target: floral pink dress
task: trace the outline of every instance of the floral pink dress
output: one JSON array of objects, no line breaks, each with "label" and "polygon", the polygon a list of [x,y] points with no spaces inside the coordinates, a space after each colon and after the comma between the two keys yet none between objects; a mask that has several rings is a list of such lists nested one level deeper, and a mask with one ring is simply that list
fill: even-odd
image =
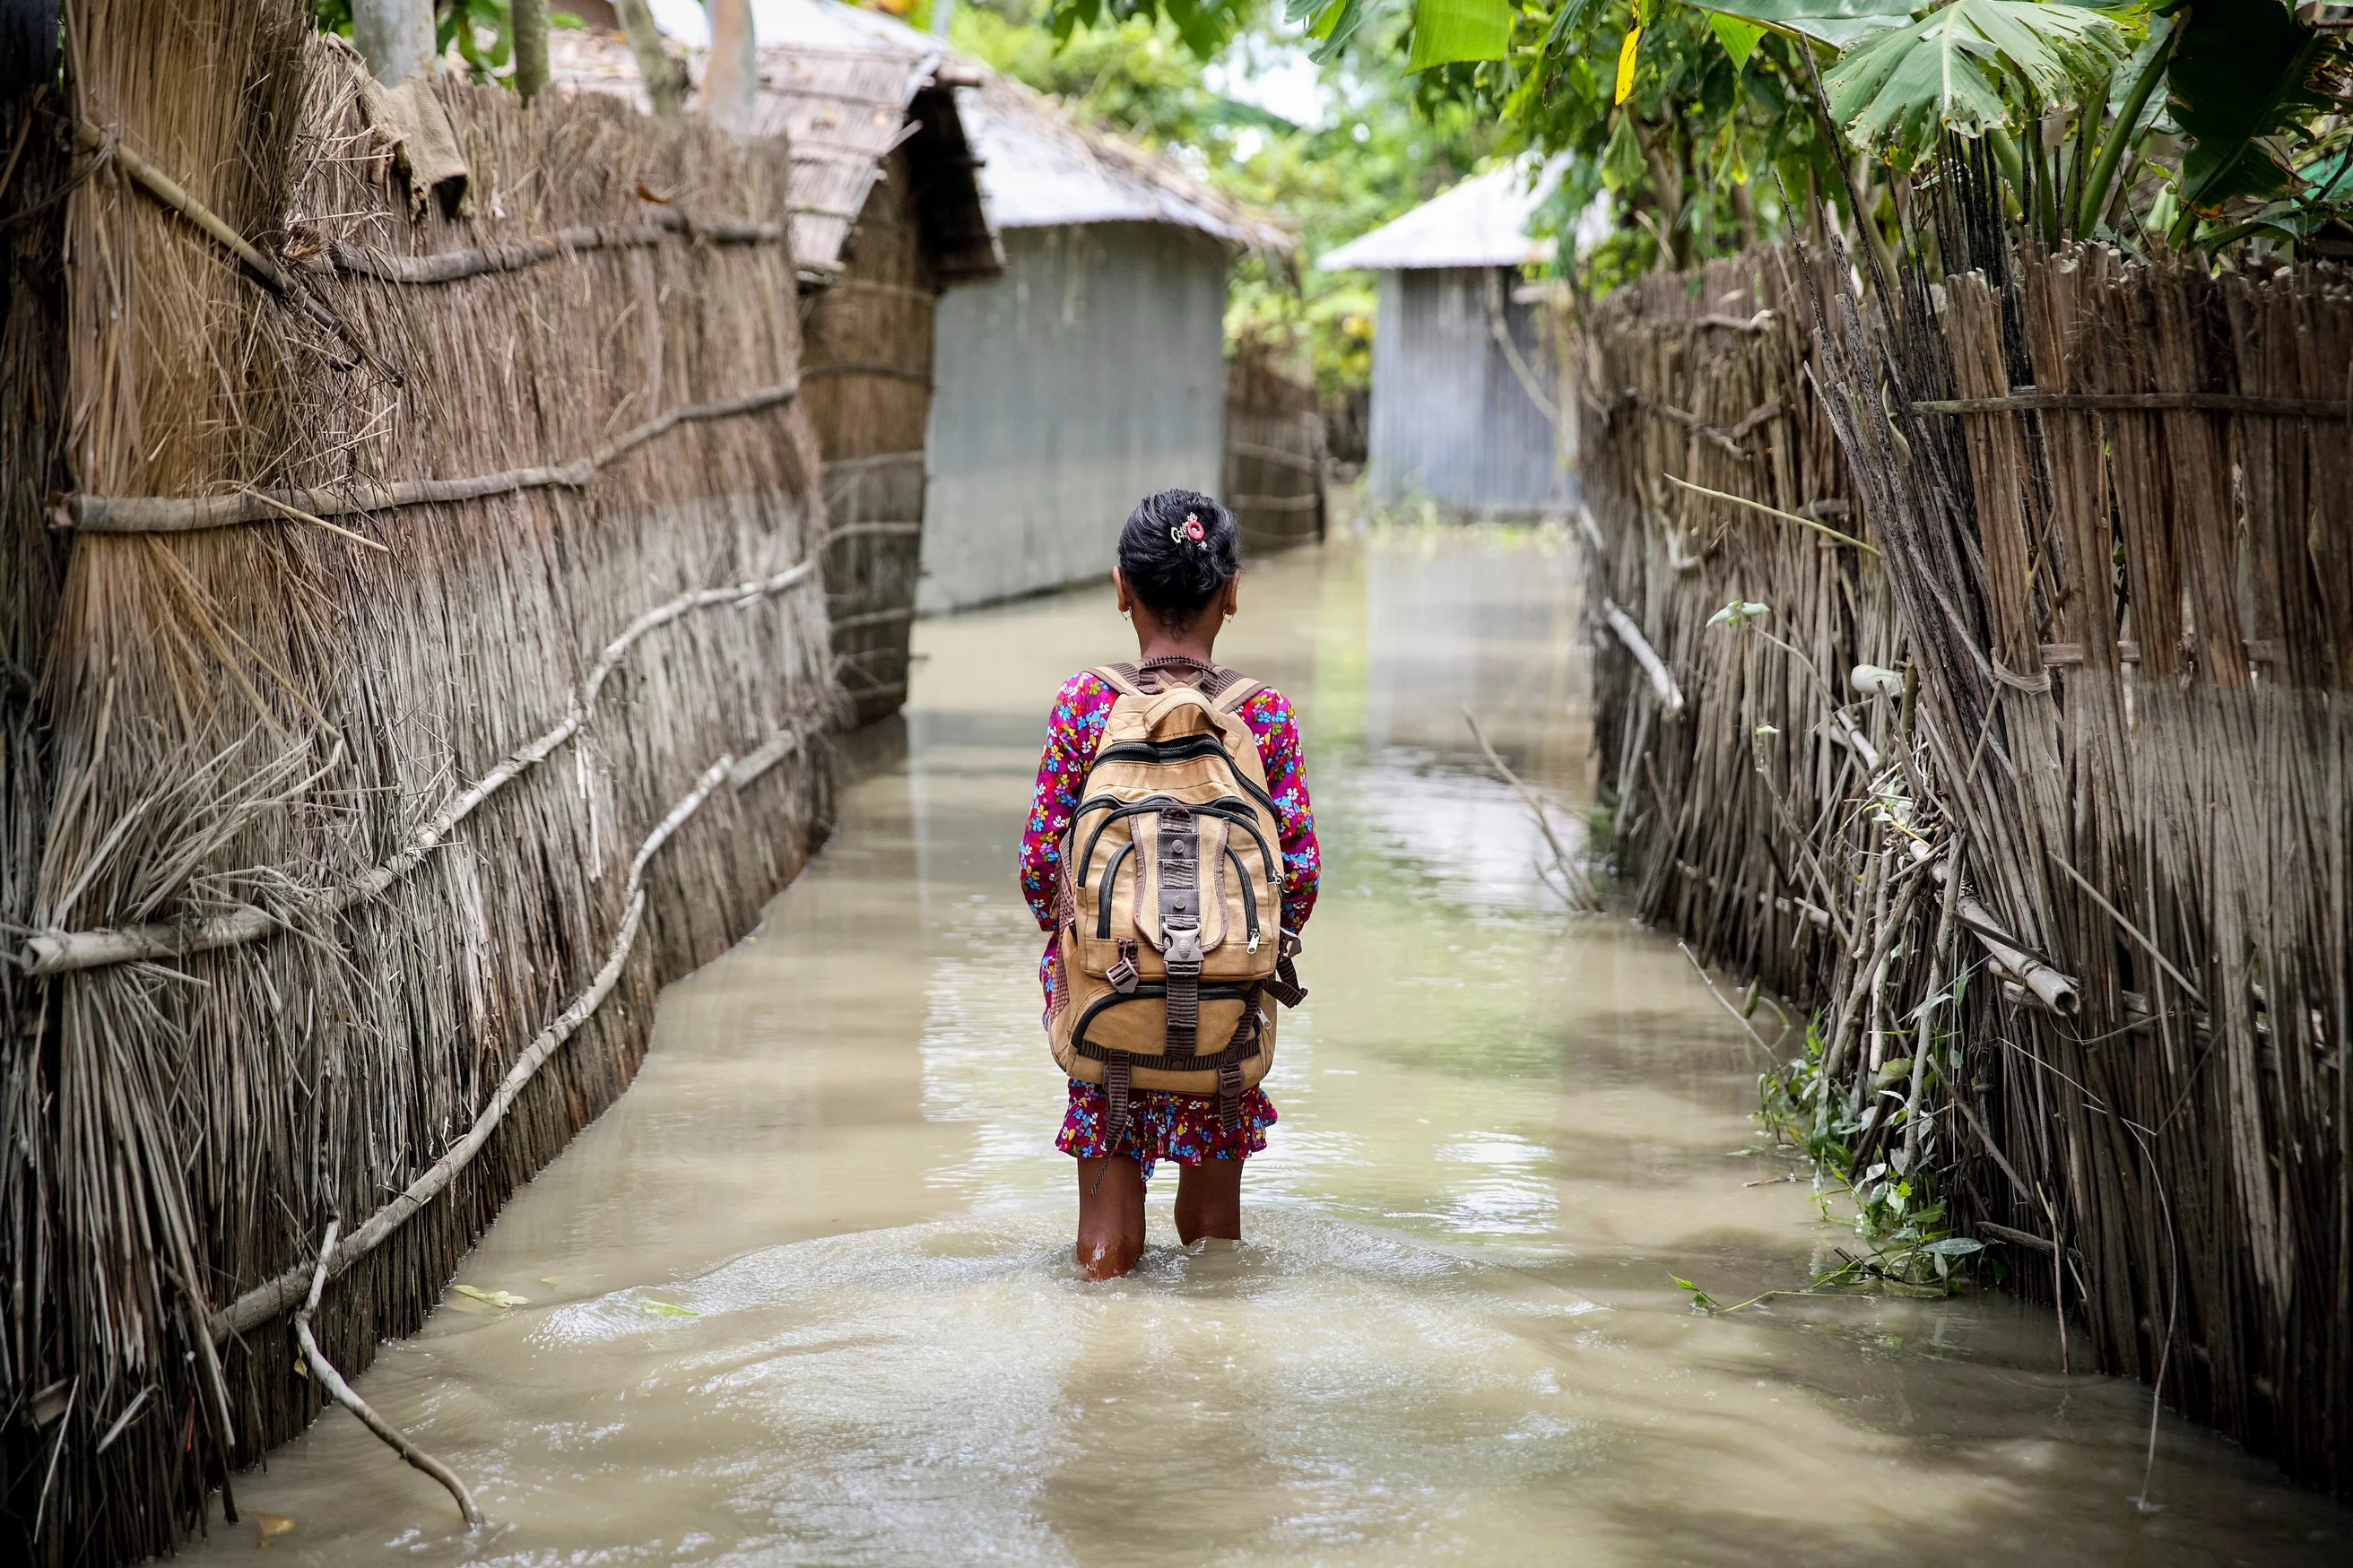
[{"label": "floral pink dress", "polygon": [[[1039,967],[1049,1014],[1060,977],[1051,905],[1065,837],[1117,692],[1098,676],[1085,671],[1065,681],[1056,698],[1020,851],[1019,873],[1023,895],[1050,940]],[[1214,1098],[1160,1091],[1137,1091],[1127,1128],[1113,1147],[1103,1140],[1104,1103],[1101,1087],[1073,1079],[1057,1148],[1080,1159],[1123,1155],[1139,1161],[1147,1179],[1161,1158],[1189,1166],[1207,1159],[1240,1159],[1266,1148],[1265,1130],[1278,1120],[1273,1105],[1256,1086],[1244,1092],[1240,1121],[1231,1133],[1221,1129]],[[1255,737],[1276,811],[1283,864],[1281,892],[1282,925],[1301,931],[1314,909],[1319,880],[1320,852],[1303,772],[1299,734],[1290,706],[1280,693],[1268,687],[1250,696],[1240,713]]]}]

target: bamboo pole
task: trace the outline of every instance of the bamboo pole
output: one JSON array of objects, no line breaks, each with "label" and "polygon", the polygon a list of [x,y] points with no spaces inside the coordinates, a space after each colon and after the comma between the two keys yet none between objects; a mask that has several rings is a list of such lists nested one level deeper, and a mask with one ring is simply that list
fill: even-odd
[{"label": "bamboo pole", "polygon": [[65,498],[52,512],[51,526],[94,533],[185,532],[284,520],[288,511],[301,512],[305,521],[428,504],[448,504],[542,488],[582,489],[605,467],[681,424],[738,417],[794,402],[800,391],[797,381],[713,403],[676,405],[588,454],[563,465],[528,467],[460,479],[405,480],[384,484],[358,483],[332,489],[260,490],[250,488],[229,495],[200,497],[113,497],[75,493]]}]

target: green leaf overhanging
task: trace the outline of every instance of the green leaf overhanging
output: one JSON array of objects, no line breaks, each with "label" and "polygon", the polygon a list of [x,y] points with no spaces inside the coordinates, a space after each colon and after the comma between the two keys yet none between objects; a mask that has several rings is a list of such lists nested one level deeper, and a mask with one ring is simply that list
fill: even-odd
[{"label": "green leaf overhanging", "polygon": [[1842,49],[1865,37],[1908,22],[1919,8],[1919,0],[1706,0],[1696,5],[1698,9],[1763,25],[1776,30]]},{"label": "green leaf overhanging", "polygon": [[2112,16],[2098,11],[2031,0],[1955,0],[1911,23],[1879,32],[1856,45],[1824,76],[1832,114],[1859,146],[1890,143],[1915,154],[1929,150],[1946,130],[1971,138],[2009,123],[2023,100],[2037,105],[2079,100],[2094,94],[2129,54],[2134,37]]},{"label": "green leaf overhanging", "polygon": [[1418,0],[1412,49],[1404,68],[1409,74],[1449,63],[1501,59],[1507,54],[1515,11],[1509,0]]}]

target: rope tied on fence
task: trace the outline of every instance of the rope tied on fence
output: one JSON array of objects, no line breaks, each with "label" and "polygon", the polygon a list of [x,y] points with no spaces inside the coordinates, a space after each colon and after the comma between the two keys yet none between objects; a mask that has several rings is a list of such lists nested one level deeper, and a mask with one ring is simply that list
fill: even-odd
[{"label": "rope tied on fence", "polygon": [[[629,647],[646,634],[698,609],[746,605],[786,591],[812,579],[817,564],[813,558],[765,579],[688,592],[640,614],[611,641],[570,698],[565,717],[546,731],[513,751],[470,785],[448,797],[398,853],[346,886],[327,892],[303,911],[323,920],[383,894],[503,786],[546,758],[586,726],[606,682]],[[73,931],[46,931],[28,937],[16,962],[32,974],[46,975],[145,960],[176,958],[249,942],[291,926],[290,918],[276,911],[248,905],[229,913],[185,926],[164,924]]]},{"label": "rope tied on fence", "polygon": [[552,486],[582,489],[605,467],[682,424],[734,418],[791,404],[800,394],[797,379],[723,400],[674,405],[580,458],[560,465],[527,467],[459,479],[422,479],[311,489],[261,490],[248,486],[228,495],[204,497],[115,497],[74,493],[61,498],[50,511],[52,528],[94,533],[184,532],[269,521],[296,521],[324,524],[323,519],[428,504],[448,504]]}]

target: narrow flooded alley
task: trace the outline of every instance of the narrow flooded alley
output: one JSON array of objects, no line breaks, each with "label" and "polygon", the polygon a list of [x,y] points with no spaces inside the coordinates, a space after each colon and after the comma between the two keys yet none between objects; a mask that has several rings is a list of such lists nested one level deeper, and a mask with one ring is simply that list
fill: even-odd
[{"label": "narrow flooded alley", "polygon": [[[1269,1090],[1282,1118],[1246,1183],[1245,1242],[1176,1246],[1165,1171],[1150,1193],[1151,1249],[1132,1278],[1090,1286],[1071,1268],[1072,1167],[1051,1149],[1064,1095],[1038,1029],[1037,930],[1015,887],[1014,858],[1049,699],[1066,674],[1128,651],[1104,587],[923,622],[907,716],[856,741],[829,844],[741,947],[669,992],[638,1081],[504,1210],[423,1332],[383,1347],[360,1392],[473,1486],[491,1527],[470,1537],[443,1493],[335,1409],[237,1485],[241,1524],[213,1521],[198,1561],[270,1552],[306,1563],[1302,1563],[2347,1562],[2353,1518],[2205,1432],[2161,1418],[2143,1506],[2150,1395],[2137,1383],[2061,1373],[2052,1315],[1997,1292],[1927,1300],[1845,1294],[1702,1317],[1673,1277],[1729,1300],[1799,1286],[1845,1237],[1753,1122],[1758,1058],[1671,939],[1612,916],[1574,917],[1538,879],[1535,826],[1470,742],[1467,706],[1516,767],[1570,805],[1592,797],[1571,552],[1545,533],[1392,529],[1286,554],[1250,570],[1220,658],[1281,687],[1300,711],[1326,867],[1301,971],[1314,995],[1286,1024]],[[1399,831],[1438,800],[1453,837]]]}]

